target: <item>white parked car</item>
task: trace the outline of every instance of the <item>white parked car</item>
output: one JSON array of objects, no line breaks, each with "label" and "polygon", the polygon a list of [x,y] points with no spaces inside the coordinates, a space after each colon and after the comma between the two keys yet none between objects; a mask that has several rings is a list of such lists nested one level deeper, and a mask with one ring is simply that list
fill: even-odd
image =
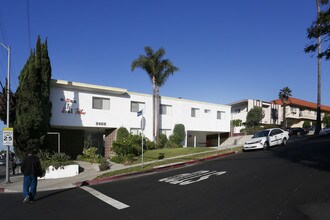
[{"label": "white parked car", "polygon": [[266,149],[271,146],[280,145],[286,145],[289,138],[289,132],[283,130],[279,128],[271,128],[273,129],[268,129],[257,132],[254,135],[251,139],[244,144],[243,148],[244,152],[246,150],[263,149]]},{"label": "white parked car", "polygon": [[328,135],[330,134],[330,125],[328,125],[320,131],[319,135],[323,136]]}]

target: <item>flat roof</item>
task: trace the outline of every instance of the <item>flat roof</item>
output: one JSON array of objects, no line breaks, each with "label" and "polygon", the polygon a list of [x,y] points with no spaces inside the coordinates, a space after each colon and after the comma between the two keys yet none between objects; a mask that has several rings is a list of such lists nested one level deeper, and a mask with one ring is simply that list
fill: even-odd
[{"label": "flat roof", "polygon": [[86,91],[97,91],[115,94],[120,95],[126,94],[128,93],[127,89],[113,87],[105,86],[95,85],[84,83],[75,82],[69,81],[52,79],[51,82],[52,85],[55,85],[59,87],[63,87],[75,89],[78,89]]}]

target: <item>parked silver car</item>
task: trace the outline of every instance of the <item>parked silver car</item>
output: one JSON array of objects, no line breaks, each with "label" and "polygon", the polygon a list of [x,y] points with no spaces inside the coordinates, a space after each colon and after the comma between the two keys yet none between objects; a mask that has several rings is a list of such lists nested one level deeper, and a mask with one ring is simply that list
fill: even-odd
[{"label": "parked silver car", "polygon": [[280,145],[286,145],[289,138],[289,132],[283,130],[279,128],[271,128],[273,129],[268,129],[257,132],[254,135],[251,139],[244,144],[243,148],[244,152],[246,150],[263,149],[266,149],[271,146]]}]

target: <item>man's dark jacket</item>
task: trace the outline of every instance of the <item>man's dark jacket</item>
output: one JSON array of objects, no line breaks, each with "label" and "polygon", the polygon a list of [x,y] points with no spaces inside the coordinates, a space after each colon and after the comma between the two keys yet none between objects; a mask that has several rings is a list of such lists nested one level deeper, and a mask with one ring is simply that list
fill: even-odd
[{"label": "man's dark jacket", "polygon": [[42,174],[41,165],[38,157],[34,155],[29,155],[24,159],[23,160],[21,166],[21,170],[24,175],[27,176],[33,175],[34,176],[41,176]]}]

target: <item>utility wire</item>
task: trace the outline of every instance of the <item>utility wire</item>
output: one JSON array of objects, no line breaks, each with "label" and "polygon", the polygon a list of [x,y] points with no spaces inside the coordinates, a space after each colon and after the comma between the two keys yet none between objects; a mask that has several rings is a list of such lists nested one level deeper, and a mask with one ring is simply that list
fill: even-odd
[{"label": "utility wire", "polygon": [[32,47],[31,46],[31,27],[30,23],[31,25],[30,20],[30,7],[29,0],[27,0],[27,19],[28,25],[27,23],[28,27],[28,37],[29,45],[29,49],[30,51]]}]

